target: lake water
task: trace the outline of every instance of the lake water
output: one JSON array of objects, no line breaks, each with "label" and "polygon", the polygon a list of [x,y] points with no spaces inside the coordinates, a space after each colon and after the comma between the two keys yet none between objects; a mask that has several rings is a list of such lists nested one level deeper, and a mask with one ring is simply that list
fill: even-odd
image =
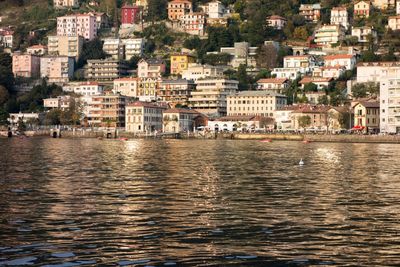
[{"label": "lake water", "polygon": [[[281,142],[265,143],[254,141],[214,140],[138,140],[128,141],[85,139],[80,140],[39,138],[0,140],[0,265],[69,266],[116,266],[120,265],[149,266],[353,266],[400,266],[400,145]],[[306,163],[303,167],[297,164],[302,157]]]}]

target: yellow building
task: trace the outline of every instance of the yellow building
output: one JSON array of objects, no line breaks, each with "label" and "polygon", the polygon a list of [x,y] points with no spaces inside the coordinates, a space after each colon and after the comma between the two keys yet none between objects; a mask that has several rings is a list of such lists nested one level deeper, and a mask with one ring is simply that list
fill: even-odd
[{"label": "yellow building", "polygon": [[380,125],[380,103],[377,101],[360,101],[353,104],[354,114],[354,128],[368,132],[374,132],[379,131]]},{"label": "yellow building", "polygon": [[188,69],[188,65],[191,63],[195,63],[196,61],[195,57],[192,56],[187,54],[173,54],[170,59],[171,61],[171,74],[180,75],[182,75],[183,71]]}]

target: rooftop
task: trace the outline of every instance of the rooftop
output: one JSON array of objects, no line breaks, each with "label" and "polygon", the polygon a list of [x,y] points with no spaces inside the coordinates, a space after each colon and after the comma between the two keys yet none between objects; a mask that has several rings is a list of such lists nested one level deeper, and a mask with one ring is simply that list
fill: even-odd
[{"label": "rooftop", "polygon": [[283,78],[264,78],[266,79],[261,79],[256,82],[259,83],[271,83],[280,84],[284,83],[289,79]]},{"label": "rooftop", "polygon": [[271,92],[263,90],[258,90],[256,91],[244,91],[238,92],[234,94],[228,96],[228,97],[245,96],[253,96],[258,97],[256,96],[263,97],[261,96],[282,97],[287,97],[284,95],[273,92]]}]

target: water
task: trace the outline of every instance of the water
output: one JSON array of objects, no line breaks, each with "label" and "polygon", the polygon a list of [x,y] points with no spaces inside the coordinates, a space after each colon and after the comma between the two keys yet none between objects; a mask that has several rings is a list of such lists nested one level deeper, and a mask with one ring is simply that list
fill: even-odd
[{"label": "water", "polygon": [[[398,158],[400,145],[376,144],[339,144],[288,142],[263,143],[255,141],[211,140],[140,140],[126,141],[87,139],[78,140],[38,138],[22,140],[16,139],[0,139],[0,265],[21,266],[287,266],[400,266],[400,170]],[[304,167],[298,165],[301,157],[305,163]]]}]

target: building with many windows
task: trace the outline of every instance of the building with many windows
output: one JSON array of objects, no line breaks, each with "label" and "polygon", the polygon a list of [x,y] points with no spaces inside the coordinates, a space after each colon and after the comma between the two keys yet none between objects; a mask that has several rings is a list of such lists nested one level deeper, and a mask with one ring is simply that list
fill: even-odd
[{"label": "building with many windows", "polygon": [[113,128],[118,127],[125,127],[125,109],[126,103],[130,100],[127,97],[112,93],[109,92],[104,94],[91,96],[89,97],[90,99],[86,102],[85,115],[88,124],[92,126]]},{"label": "building with many windows", "polygon": [[56,56],[61,56],[74,57],[76,61],[78,60],[81,54],[83,48],[84,38],[80,36],[76,35],[74,36],[48,36],[48,51],[49,55]]},{"label": "building with many windows", "polygon": [[138,77],[141,78],[148,78],[146,77],[156,78],[160,77],[165,73],[166,69],[166,64],[164,60],[156,58],[152,58],[148,59],[141,59],[138,63]]},{"label": "building with many windows", "polygon": [[40,71],[40,59],[38,56],[30,54],[23,54],[19,52],[14,52],[12,58],[12,70],[15,77],[37,78],[39,77]]},{"label": "building with many windows", "polygon": [[173,109],[168,109],[163,112],[163,132],[174,133],[194,131],[196,127],[196,120],[194,120],[202,114],[194,110],[190,109],[176,108],[171,108]]},{"label": "building with many windows", "polygon": [[205,34],[206,20],[205,14],[200,12],[191,12],[181,16],[180,21],[180,25],[181,27],[186,33],[194,35],[199,35],[201,36]]},{"label": "building with many windows", "polygon": [[349,22],[347,8],[345,7],[333,7],[331,11],[331,25],[340,25],[344,27],[346,29],[348,29],[349,25]]},{"label": "building with many windows", "polygon": [[195,81],[202,78],[211,77],[222,77],[224,76],[224,72],[226,69],[226,67],[222,66],[203,65],[201,64],[193,63],[189,63],[187,69],[182,71],[182,78],[188,80],[193,80]]},{"label": "building with many windows", "polygon": [[267,18],[267,22],[268,26],[272,27],[279,30],[282,30],[285,26],[288,20],[282,17],[277,15],[274,15]]},{"label": "building with many windows", "polygon": [[191,1],[185,0],[173,0],[168,3],[168,19],[172,21],[178,21],[180,20],[182,16],[191,12],[193,7]]},{"label": "building with many windows", "polygon": [[84,96],[99,95],[103,94],[104,88],[105,87],[97,82],[71,82],[62,86],[64,92],[71,92]]},{"label": "building with many windows", "polygon": [[146,102],[137,101],[126,105],[126,111],[125,116],[126,118],[125,129],[127,132],[140,133],[151,133],[156,131],[161,132],[163,128],[163,112],[166,108],[152,103]]},{"label": "building with many windows", "polygon": [[180,53],[182,54],[173,54],[170,56],[171,66],[171,74],[180,75],[182,75],[183,71],[187,70],[190,63],[195,63],[196,60],[195,57],[188,54]]},{"label": "building with many windows", "polygon": [[380,131],[383,133],[392,133],[400,134],[400,78],[395,78],[384,79],[380,83]]},{"label": "building with many windows", "polygon": [[367,18],[371,15],[370,14],[372,8],[371,4],[369,0],[363,0],[356,2],[354,5],[354,17],[363,17]]},{"label": "building with many windows", "polygon": [[134,97],[138,97],[139,78],[133,77],[124,77],[126,78],[121,78],[113,80],[113,91],[114,93],[118,93],[125,96]]},{"label": "building with many windows", "polygon": [[65,56],[44,56],[40,58],[40,76],[43,78],[48,78],[49,83],[67,83],[73,77],[74,71],[74,58]]},{"label": "building with many windows", "polygon": [[127,71],[128,67],[124,62],[118,60],[108,59],[100,59],[96,60],[88,60],[85,69],[85,78],[90,80],[107,81],[113,81],[113,80],[127,75]]},{"label": "building with many windows", "polygon": [[130,5],[124,4],[121,8],[121,21],[122,27],[129,27],[133,25],[134,24],[140,23],[140,22],[142,18],[142,9],[140,6],[134,5]]},{"label": "building with many windows", "polygon": [[282,93],[284,89],[288,88],[289,86],[289,80],[285,78],[267,78],[265,79],[261,79],[257,81],[257,89],[259,90],[263,90],[278,93]]},{"label": "building with many windows", "polygon": [[171,107],[175,107],[177,105],[188,105],[191,93],[196,87],[195,83],[191,80],[181,79],[173,80],[169,80],[163,79],[157,91],[157,99],[168,103]]},{"label": "building with many windows", "polygon": [[396,15],[398,16],[392,16],[388,18],[388,26],[391,30],[395,31],[400,30],[400,15]]},{"label": "building with many windows", "polygon": [[79,0],[53,0],[53,4],[54,8],[74,8],[79,7]]},{"label": "building with many windows", "polygon": [[314,42],[319,45],[326,46],[328,46],[339,43],[340,41],[344,40],[345,36],[345,29],[340,25],[324,25],[316,29]]},{"label": "building with many windows", "polygon": [[144,50],[145,42],[143,38],[120,39],[118,38],[107,38],[103,40],[103,48],[104,52],[112,58],[120,60],[125,60],[129,61],[133,56],[137,56],[142,57]]},{"label": "building with many windows", "polygon": [[380,128],[380,105],[379,101],[372,100],[370,101],[359,101],[353,105],[354,115],[354,127],[357,129],[362,130],[366,132],[379,132]]},{"label": "building with many windows", "polygon": [[306,21],[313,22],[318,22],[321,16],[321,6],[318,2],[318,4],[301,4],[300,9],[299,7],[300,13],[300,15],[304,17]]},{"label": "building with many windows", "polygon": [[77,36],[75,35],[81,36],[88,40],[94,39],[97,35],[96,17],[90,14],[74,14],[72,15],[68,15],[57,18],[57,35],[62,36]]}]

